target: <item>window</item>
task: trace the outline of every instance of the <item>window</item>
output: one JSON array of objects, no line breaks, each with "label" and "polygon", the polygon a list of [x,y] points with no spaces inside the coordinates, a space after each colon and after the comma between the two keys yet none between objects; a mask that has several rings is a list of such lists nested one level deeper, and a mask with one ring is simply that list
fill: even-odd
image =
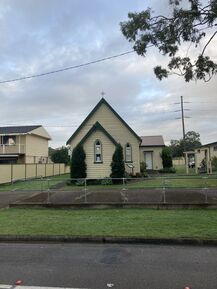
[{"label": "window", "polygon": [[217,145],[214,146],[214,151],[217,151]]},{"label": "window", "polygon": [[16,143],[16,136],[12,136],[14,135],[10,136],[3,136],[3,144],[8,145],[15,145]]},{"label": "window", "polygon": [[97,163],[102,163],[102,145],[100,140],[96,140],[95,143],[94,147],[95,157],[94,162]]},{"label": "window", "polygon": [[132,148],[131,144],[127,143],[125,146],[125,161],[128,162],[132,162]]}]

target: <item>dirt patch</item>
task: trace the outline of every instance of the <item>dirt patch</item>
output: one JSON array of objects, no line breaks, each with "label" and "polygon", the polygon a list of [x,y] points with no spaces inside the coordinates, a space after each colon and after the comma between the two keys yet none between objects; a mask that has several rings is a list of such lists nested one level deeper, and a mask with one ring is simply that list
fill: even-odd
[{"label": "dirt patch", "polygon": [[[124,190],[107,188],[109,189],[103,190],[101,189],[92,191],[88,190],[86,192],[78,189],[74,191],[60,191],[40,192],[36,195],[26,198],[20,202],[25,203],[50,203],[55,205],[68,204],[96,203],[100,204],[113,203],[126,203],[124,204],[136,203],[159,204],[164,202],[164,191],[161,189],[128,189]],[[166,203],[181,204],[181,203],[188,204],[193,204],[197,203],[201,204],[210,203],[212,204],[217,203],[217,189],[206,189],[208,190],[200,189],[166,189],[165,194],[165,199]]]},{"label": "dirt patch", "polygon": [[138,189],[136,190],[127,190],[126,192],[126,196],[128,200],[128,202],[135,202],[152,203],[160,203],[162,200],[162,191],[161,189],[157,190]]},{"label": "dirt patch", "polygon": [[[46,192],[42,192],[44,193],[40,193],[33,196],[29,198],[24,199],[22,202],[29,202],[44,203],[48,201],[48,193]],[[55,193],[49,193],[49,199],[51,196]]]},{"label": "dirt patch", "polygon": [[192,190],[184,191],[180,189],[181,190],[167,190],[166,193],[166,202],[171,203],[201,203],[205,202],[205,195],[201,192],[196,191]]},{"label": "dirt patch", "polygon": [[83,200],[81,200],[84,193],[82,191],[78,191],[70,192],[65,191],[61,192],[57,192],[51,196],[50,201],[55,204],[62,204],[60,203],[68,204],[75,203],[79,203]]},{"label": "dirt patch", "polygon": [[110,190],[112,191],[106,190],[108,191],[91,192],[91,193],[87,195],[87,202],[100,203],[104,203],[119,202],[123,202],[124,200],[123,195],[119,192],[121,191],[116,191]]}]

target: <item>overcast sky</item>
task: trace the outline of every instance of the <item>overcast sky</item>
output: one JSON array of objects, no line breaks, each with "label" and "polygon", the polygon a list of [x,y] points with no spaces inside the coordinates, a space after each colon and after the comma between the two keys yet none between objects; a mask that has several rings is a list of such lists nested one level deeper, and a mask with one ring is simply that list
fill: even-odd
[{"label": "overcast sky", "polygon": [[[216,125],[217,121],[217,76],[207,83],[201,82],[186,83],[181,77],[173,76],[161,82],[157,80],[152,70],[153,66],[166,63],[166,59],[160,55],[156,49],[151,48],[145,58],[138,56],[134,53],[96,64],[47,76],[12,83],[0,84],[0,125],[27,125],[42,124],[53,138],[50,144],[54,148],[64,145],[71,135],[101,98],[101,91],[105,92],[105,98],[138,135],[163,135],[166,142],[172,139],[180,139],[182,135],[181,119],[175,119],[180,117],[180,112],[173,112],[180,109],[180,105],[174,103],[180,102],[180,94],[184,97],[186,109],[192,109],[185,114],[191,117],[186,119],[186,131],[193,130],[200,133],[202,143],[217,141]],[[120,21],[127,20],[128,11],[134,12],[151,7],[157,12],[163,13],[168,10],[168,0],[157,1],[130,0],[4,0],[0,0],[0,81],[41,73],[76,65],[132,50],[131,46],[120,31]],[[216,38],[207,48],[207,54],[215,54],[217,43]],[[181,52],[193,55],[195,51],[193,46],[188,46]]]}]

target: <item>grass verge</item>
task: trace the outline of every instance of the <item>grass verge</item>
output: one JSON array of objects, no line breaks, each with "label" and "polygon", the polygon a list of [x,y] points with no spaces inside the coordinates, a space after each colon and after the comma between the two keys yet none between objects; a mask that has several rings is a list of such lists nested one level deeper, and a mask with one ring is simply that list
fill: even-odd
[{"label": "grass verge", "polygon": [[213,239],[217,239],[217,210],[160,210],[138,209],[124,209],[118,210],[114,209],[100,210],[86,210],[40,209],[5,209],[0,211],[0,235],[39,235],[90,236],[120,236],[158,238],[179,238],[183,237],[190,238]]}]

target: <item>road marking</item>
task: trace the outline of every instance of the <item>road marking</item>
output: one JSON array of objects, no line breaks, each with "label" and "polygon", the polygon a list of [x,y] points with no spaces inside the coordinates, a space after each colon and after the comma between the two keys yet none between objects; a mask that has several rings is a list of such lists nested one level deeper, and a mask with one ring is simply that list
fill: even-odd
[{"label": "road marking", "polygon": [[72,288],[66,287],[52,287],[36,286],[25,286],[21,285],[23,286],[17,285],[10,285],[0,284],[0,289],[91,289],[89,288],[74,288],[70,287]]}]

